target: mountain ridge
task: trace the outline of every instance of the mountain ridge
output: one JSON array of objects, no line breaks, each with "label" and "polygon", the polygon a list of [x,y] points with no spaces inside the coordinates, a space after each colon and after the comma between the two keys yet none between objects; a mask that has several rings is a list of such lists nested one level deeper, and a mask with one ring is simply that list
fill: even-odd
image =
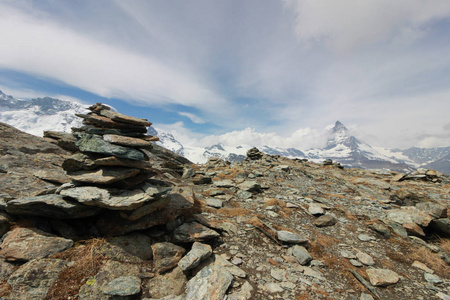
[{"label": "mountain ridge", "polygon": [[[342,122],[336,121],[335,125],[330,130],[328,140],[325,147],[309,149],[285,148],[268,145],[259,147],[262,152],[272,155],[278,155],[290,158],[307,159],[318,162],[328,159],[338,162],[347,167],[354,167],[370,169],[388,169],[405,173],[421,167],[434,169],[443,173],[450,174],[450,147],[425,148],[413,147],[406,149],[389,149],[378,147],[373,147],[350,134],[348,130]],[[25,100],[17,99],[0,91],[0,121],[26,132],[35,135],[42,136],[43,131],[50,130],[70,132],[71,128],[80,126],[80,120],[75,117],[75,113],[85,113],[85,106],[75,102],[48,97]],[[196,163],[203,163],[213,156],[234,162],[245,160],[246,151],[253,147],[252,145],[225,146],[221,143],[205,147],[200,147],[181,144],[172,134],[156,128],[150,127],[148,134],[157,136],[161,139],[157,144],[187,158]]]}]

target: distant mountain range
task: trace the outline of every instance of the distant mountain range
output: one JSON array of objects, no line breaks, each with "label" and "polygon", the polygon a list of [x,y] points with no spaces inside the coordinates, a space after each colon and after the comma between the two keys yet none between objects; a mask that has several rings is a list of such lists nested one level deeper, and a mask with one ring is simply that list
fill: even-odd
[{"label": "distant mountain range", "polygon": [[[306,149],[284,148],[268,145],[258,148],[264,153],[294,158],[306,159],[318,162],[328,159],[339,162],[345,166],[372,169],[388,169],[403,172],[409,172],[420,167],[433,169],[450,175],[450,147],[426,148],[413,147],[405,150],[397,149],[375,148],[349,134],[348,130],[341,122],[337,121],[331,131],[325,148]],[[0,92],[0,122],[6,123],[28,133],[41,136],[44,130],[53,130],[70,132],[71,128],[81,126],[81,119],[77,118],[74,113],[85,113],[85,106],[74,102],[47,97],[28,100],[20,100]],[[197,163],[205,162],[209,157],[219,157],[232,162],[244,160],[248,151],[253,145],[242,145],[235,147],[231,147],[220,144],[212,145],[206,148],[188,145],[183,145],[171,134],[150,126],[148,134],[158,136],[160,140],[158,144]]]}]

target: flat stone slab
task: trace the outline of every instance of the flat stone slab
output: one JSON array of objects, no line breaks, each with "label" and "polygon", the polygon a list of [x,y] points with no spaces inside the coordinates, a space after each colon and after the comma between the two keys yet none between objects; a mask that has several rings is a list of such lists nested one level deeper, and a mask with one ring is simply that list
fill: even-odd
[{"label": "flat stone slab", "polygon": [[210,245],[195,242],[192,247],[190,251],[178,262],[178,266],[184,271],[197,267],[202,261],[211,256],[212,252],[212,249]]},{"label": "flat stone slab", "polygon": [[53,170],[40,170],[34,173],[33,175],[38,178],[44,180],[61,184],[66,183],[70,181],[70,179],[65,173],[62,169],[57,169]]},{"label": "flat stone slab", "polygon": [[122,158],[119,158],[114,156],[110,156],[110,157],[101,158],[93,160],[93,164],[97,166],[120,166],[130,168],[140,169],[147,170],[154,170],[154,169],[150,163],[146,161],[139,161]]},{"label": "flat stone slab", "polygon": [[287,243],[296,244],[307,243],[308,241],[308,239],[300,235],[301,234],[294,233],[287,231],[277,231],[277,236],[280,241]]},{"label": "flat stone slab", "polygon": [[125,234],[134,231],[146,229],[158,225],[165,224],[174,220],[178,217],[192,212],[194,205],[194,199],[192,191],[187,187],[178,187],[173,189],[173,193],[167,196],[169,203],[162,209],[150,214],[144,216],[136,220],[128,220],[121,217],[119,211],[112,211],[101,215],[96,225],[102,234],[116,236]]},{"label": "flat stone slab", "polygon": [[26,261],[39,258],[44,258],[65,250],[73,245],[73,241],[71,240],[55,236],[36,229],[20,228],[16,228],[8,233],[5,237],[1,246],[0,254],[6,261]]},{"label": "flat stone slab", "polygon": [[326,214],[321,216],[314,221],[314,225],[318,227],[322,227],[331,226],[335,225],[337,223],[337,219],[332,215],[330,215]]},{"label": "flat stone slab", "polygon": [[399,224],[411,223],[415,223],[423,227],[427,227],[433,218],[427,213],[415,207],[404,207],[404,208],[393,210],[387,215],[387,218],[392,221]]},{"label": "flat stone slab", "polygon": [[94,126],[103,128],[124,129],[130,131],[139,132],[143,133],[147,132],[146,126],[121,122],[117,122],[108,117],[90,113],[91,114],[75,114],[76,116],[84,119],[82,124],[89,125],[94,125]]},{"label": "flat stone slab", "polygon": [[184,248],[169,242],[165,242],[161,243],[157,243],[152,245],[154,265],[158,273],[162,273],[171,269],[175,267],[181,259],[185,252]]},{"label": "flat stone slab", "polygon": [[8,213],[15,215],[38,216],[60,219],[73,219],[93,216],[99,213],[99,209],[86,206],[74,201],[70,201],[63,198],[63,196],[54,194],[15,199],[7,202],[6,209]]},{"label": "flat stone slab", "polygon": [[217,266],[214,265],[210,266],[206,266],[199,272],[187,283],[186,290],[186,300],[196,300],[223,299],[229,286],[230,286],[233,280],[233,275],[226,270]]},{"label": "flat stone slab", "polygon": [[309,204],[308,211],[311,215],[316,216],[324,215],[325,213],[324,209],[318,204],[314,203],[310,203],[312,204]]},{"label": "flat stone slab", "polygon": [[183,224],[176,229],[173,234],[173,238],[175,242],[189,243],[190,242],[200,242],[210,240],[216,238],[220,236],[220,234],[213,230],[201,224],[196,222],[188,223]]},{"label": "flat stone slab", "polygon": [[115,168],[102,167],[102,168],[95,170],[89,170],[70,172],[72,173],[68,174],[70,178],[76,181],[87,183],[98,184],[109,184],[125,179],[133,177],[139,174],[140,172],[138,169],[122,168],[119,167]]},{"label": "flat stone slab", "polygon": [[7,281],[11,287],[12,291],[8,299],[26,300],[33,299],[44,299],[46,296],[50,288],[57,279],[62,270],[66,267],[67,263],[65,260],[55,259],[43,258],[45,259],[38,259],[32,260],[23,265],[12,274]]},{"label": "flat stone slab", "polygon": [[386,286],[391,285],[397,283],[400,279],[399,275],[393,271],[386,269],[370,269],[366,270],[366,272],[369,277],[370,283],[374,286]]},{"label": "flat stone slab", "polygon": [[145,158],[144,154],[140,151],[133,148],[112,144],[102,139],[101,135],[83,134],[77,134],[81,138],[76,141],[76,146],[80,151],[84,152],[95,153],[105,155],[111,155],[116,157],[129,159],[141,161]]},{"label": "flat stone slab", "polygon": [[148,141],[138,138],[129,137],[120,135],[114,135],[108,134],[110,135],[104,135],[103,138],[105,141],[110,143],[124,146],[137,147],[152,147],[152,142]]},{"label": "flat stone slab", "polygon": [[123,276],[115,279],[110,282],[104,287],[103,286],[102,291],[105,295],[118,296],[122,297],[126,296],[130,296],[138,294],[141,290],[141,279],[136,276]]},{"label": "flat stone slab", "polygon": [[129,116],[116,112],[115,112],[108,110],[100,110],[100,115],[101,115],[110,119],[114,121],[130,124],[148,127],[152,125],[152,123],[145,119],[141,118],[133,117]]},{"label": "flat stone slab", "polygon": [[219,199],[209,198],[207,199],[205,200],[207,201],[205,201],[208,206],[215,208],[221,208],[223,205],[223,201]]}]

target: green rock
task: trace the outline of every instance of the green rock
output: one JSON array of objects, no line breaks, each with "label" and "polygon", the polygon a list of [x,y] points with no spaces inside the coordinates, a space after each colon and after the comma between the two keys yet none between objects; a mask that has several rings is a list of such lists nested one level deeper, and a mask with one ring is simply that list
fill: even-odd
[{"label": "green rock", "polygon": [[117,157],[141,161],[144,160],[144,154],[138,150],[128,147],[121,146],[112,144],[102,139],[102,137],[98,135],[84,134],[79,134],[80,139],[76,141],[76,146],[80,151],[84,152],[88,152],[101,154],[106,155],[112,155]]}]

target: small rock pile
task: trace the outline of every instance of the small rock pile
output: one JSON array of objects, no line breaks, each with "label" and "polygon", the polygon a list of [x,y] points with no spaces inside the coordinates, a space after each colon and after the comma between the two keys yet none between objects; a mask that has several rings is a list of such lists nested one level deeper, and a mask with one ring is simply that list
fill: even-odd
[{"label": "small rock pile", "polygon": [[260,150],[255,147],[254,147],[250,149],[246,152],[247,156],[250,160],[257,160],[262,158],[263,154],[263,153],[259,151]]}]

